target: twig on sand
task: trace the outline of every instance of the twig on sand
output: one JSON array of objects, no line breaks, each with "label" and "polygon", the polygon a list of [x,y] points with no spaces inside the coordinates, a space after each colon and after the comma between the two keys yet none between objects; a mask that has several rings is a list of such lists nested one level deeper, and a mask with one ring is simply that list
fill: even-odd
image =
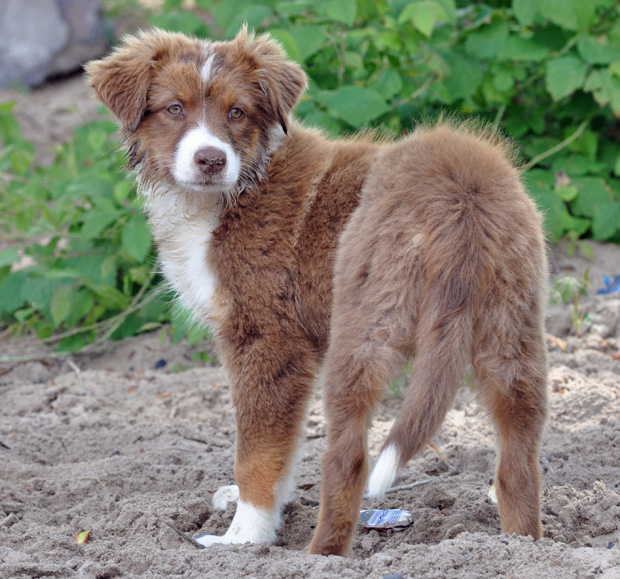
[{"label": "twig on sand", "polygon": [[94,476],[89,476],[87,477],[80,477],[79,481],[80,480],[94,480],[98,482],[103,488],[106,488],[106,485],[98,478]]},{"label": "twig on sand", "polygon": [[[452,468],[450,470],[441,474],[437,476],[426,479],[403,485],[395,486],[390,488],[385,491],[385,494],[395,492],[402,490],[406,490],[414,488],[420,486],[425,485],[448,476],[453,475],[458,473],[458,469]],[[364,495],[364,498],[371,498],[367,495]]]},{"label": "twig on sand", "polygon": [[198,548],[203,549],[206,547],[200,543],[192,537],[187,535],[179,529],[173,524],[163,519],[159,518],[158,519],[172,529],[176,533],[184,540],[189,543]]},{"label": "twig on sand", "polygon": [[67,358],[66,362],[69,367],[74,371],[78,379],[81,388],[84,389],[84,384],[83,382],[80,368],[71,360]]}]

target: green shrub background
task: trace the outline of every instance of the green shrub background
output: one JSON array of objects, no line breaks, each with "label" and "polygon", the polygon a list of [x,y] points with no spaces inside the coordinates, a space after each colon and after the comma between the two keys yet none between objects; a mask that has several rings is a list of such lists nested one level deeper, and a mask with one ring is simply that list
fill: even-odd
[{"label": "green shrub background", "polygon": [[[544,213],[547,233],[552,244],[565,237],[573,250],[582,238],[620,242],[620,19],[619,0],[497,0],[484,3],[449,0],[321,0],[303,1],[194,0],[190,7],[181,0],[167,0],[157,12],[148,13],[137,4],[107,0],[108,18],[138,17],[155,26],[210,38],[232,38],[244,22],[257,31],[267,31],[281,43],[290,57],[303,65],[310,78],[310,89],[298,107],[296,116],[337,136],[372,126],[397,136],[423,121],[447,114],[477,118],[496,126],[519,144],[528,189]],[[151,237],[130,177],[123,172],[123,155],[116,138],[116,124],[111,120],[94,121],[78,128],[72,141],[59,146],[53,166],[36,167],[33,145],[23,139],[12,113],[13,103],[0,103],[0,235],[12,243],[0,253],[0,327],[17,334],[32,331],[62,351],[74,351],[110,338],[116,339],[163,327],[176,339],[189,334],[195,342],[204,331],[192,328],[163,287],[155,266]],[[14,270],[25,254],[34,265]]]}]

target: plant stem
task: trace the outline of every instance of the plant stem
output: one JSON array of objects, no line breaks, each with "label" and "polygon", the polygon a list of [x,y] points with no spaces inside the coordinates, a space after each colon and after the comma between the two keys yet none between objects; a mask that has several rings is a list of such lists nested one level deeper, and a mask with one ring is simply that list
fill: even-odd
[{"label": "plant stem", "polygon": [[551,156],[565,148],[580,137],[590,122],[592,116],[589,116],[583,121],[574,133],[553,147],[531,159],[522,169],[525,172],[547,158]]}]

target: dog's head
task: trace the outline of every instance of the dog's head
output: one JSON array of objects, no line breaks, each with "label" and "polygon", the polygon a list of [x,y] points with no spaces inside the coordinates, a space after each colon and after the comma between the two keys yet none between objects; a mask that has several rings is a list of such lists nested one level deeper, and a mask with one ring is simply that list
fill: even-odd
[{"label": "dog's head", "polygon": [[280,46],[266,36],[256,38],[244,28],[231,42],[210,42],[156,30],[125,38],[124,43],[106,58],[89,63],[86,68],[89,81],[99,98],[120,121],[131,168],[137,168],[146,189],[169,185],[182,190],[219,194],[229,201],[245,188],[260,179],[270,155],[278,146],[288,127],[289,116],[306,87],[306,76],[296,64],[287,60]]}]

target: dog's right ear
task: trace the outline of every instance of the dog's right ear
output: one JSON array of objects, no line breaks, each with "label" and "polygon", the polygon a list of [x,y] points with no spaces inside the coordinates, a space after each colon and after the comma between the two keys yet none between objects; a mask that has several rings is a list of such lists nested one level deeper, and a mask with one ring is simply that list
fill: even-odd
[{"label": "dog's right ear", "polygon": [[156,50],[149,35],[144,34],[139,37],[125,37],[123,45],[117,48],[108,56],[100,60],[90,62],[85,67],[88,82],[93,88],[98,98],[120,121],[124,129],[132,133],[136,131],[147,107],[147,95],[151,81],[155,62]]}]

